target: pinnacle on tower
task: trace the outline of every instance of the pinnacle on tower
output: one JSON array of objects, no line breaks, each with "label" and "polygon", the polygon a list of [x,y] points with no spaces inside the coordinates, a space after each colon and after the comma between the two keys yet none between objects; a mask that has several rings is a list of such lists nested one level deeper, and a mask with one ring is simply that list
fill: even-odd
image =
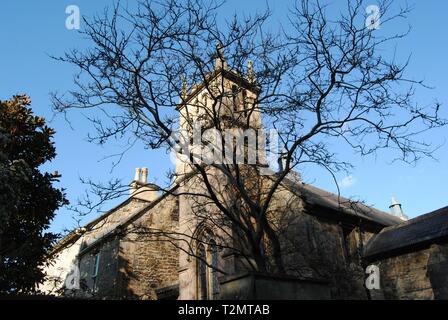
[{"label": "pinnacle on tower", "polygon": [[183,100],[186,99],[187,95],[187,82],[185,74],[183,74],[182,77],[182,82],[181,97]]},{"label": "pinnacle on tower", "polygon": [[256,81],[254,72],[253,67],[253,62],[250,60],[248,60],[247,67],[247,78],[249,81],[249,82],[253,84]]},{"label": "pinnacle on tower", "polygon": [[222,69],[227,70],[227,63],[225,59],[224,55],[222,51],[223,46],[222,45],[219,41],[216,46],[217,54],[217,56],[215,66],[215,70],[217,70]]}]

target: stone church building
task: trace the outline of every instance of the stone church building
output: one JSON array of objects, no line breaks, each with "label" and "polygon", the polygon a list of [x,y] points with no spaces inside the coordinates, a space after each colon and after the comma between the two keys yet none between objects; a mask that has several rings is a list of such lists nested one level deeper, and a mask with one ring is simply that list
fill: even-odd
[{"label": "stone church building", "polygon": [[[186,162],[178,162],[176,166],[178,177],[169,189],[161,192],[156,185],[148,183],[148,170],[137,168],[134,180],[130,184],[130,197],[83,227],[75,230],[62,239],[53,249],[54,262],[46,268],[47,280],[40,288],[48,294],[98,299],[448,299],[448,207],[407,221],[398,202],[392,201],[390,214],[341,197],[303,182],[295,171],[288,174],[276,192],[272,204],[276,217],[280,220],[287,219],[281,244],[286,275],[276,275],[253,272],[239,255],[219,245],[218,233],[213,226],[198,220],[193,211],[193,196],[187,194],[189,190],[197,190],[198,180]],[[252,84],[251,73],[246,78],[227,68],[225,61],[217,59],[215,71],[208,79],[226,83],[225,88],[242,92],[244,101],[254,101],[257,93]],[[198,116],[199,110],[188,110],[189,101],[208,103],[203,85],[195,85],[189,94],[184,92],[183,102],[177,107],[182,119],[188,116]],[[377,267],[379,284],[370,289],[366,287],[366,269],[370,264]],[[253,112],[253,126],[261,126],[261,114]]]}]

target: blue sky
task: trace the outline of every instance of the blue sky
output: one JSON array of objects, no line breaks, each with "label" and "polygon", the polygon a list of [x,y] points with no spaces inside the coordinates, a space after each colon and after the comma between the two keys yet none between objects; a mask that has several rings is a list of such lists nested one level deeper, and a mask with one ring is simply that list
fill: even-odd
[{"label": "blue sky", "polygon": [[[51,120],[52,114],[49,97],[49,91],[64,92],[72,87],[72,76],[75,71],[73,67],[52,60],[49,55],[57,56],[72,48],[85,48],[86,42],[76,31],[65,29],[66,6],[74,4],[79,7],[82,15],[89,16],[100,11],[112,1],[98,0],[94,1],[80,0],[62,1],[58,0],[36,1],[17,0],[0,2],[0,99],[4,100],[17,93],[25,93],[30,95],[34,112]],[[388,212],[391,195],[395,196],[402,204],[406,214],[413,217],[448,205],[448,190],[445,185],[448,180],[448,146],[445,142],[448,128],[432,131],[426,138],[443,145],[436,153],[437,161],[426,159],[413,166],[397,163],[390,164],[389,153],[380,153],[377,157],[359,158],[343,150],[344,156],[351,158],[355,167],[348,177],[341,174],[338,178],[342,185],[342,195],[355,197]],[[93,129],[81,113],[70,116],[72,128],[62,117],[53,118],[50,124],[57,131],[55,141],[58,155],[54,161],[42,168],[51,172],[57,170],[63,174],[59,186],[65,188],[69,199],[73,202],[84,193],[85,187],[79,182],[79,177],[89,177],[96,181],[105,181],[112,177],[117,177],[127,181],[132,179],[135,166],[148,167],[151,181],[165,181],[164,173],[171,165],[169,158],[163,151],[151,151],[137,147],[130,151],[111,173],[111,159],[101,160],[120,150],[125,145],[125,141],[117,141],[102,147],[88,143],[85,138]],[[448,109],[447,88],[448,61],[447,57],[446,24],[448,16],[448,1],[415,1],[410,3],[414,8],[406,21],[413,26],[411,34],[399,44],[396,51],[404,56],[412,53],[412,59],[407,73],[418,79],[424,79],[428,85],[434,86],[434,90],[421,90],[417,92],[416,100],[423,103],[429,103],[437,99]],[[230,17],[236,12],[251,12],[256,8],[262,9],[267,2],[229,0],[221,10],[223,17]],[[334,183],[329,175],[314,168],[306,168],[301,172],[305,181],[331,191],[335,191]],[[70,211],[62,207],[50,229],[57,231],[74,226]],[[267,1],[274,15],[271,24],[284,20],[289,1]],[[107,204],[103,209],[111,208],[116,202]],[[448,118],[448,111],[443,113]],[[87,220],[95,217],[90,215]]]}]

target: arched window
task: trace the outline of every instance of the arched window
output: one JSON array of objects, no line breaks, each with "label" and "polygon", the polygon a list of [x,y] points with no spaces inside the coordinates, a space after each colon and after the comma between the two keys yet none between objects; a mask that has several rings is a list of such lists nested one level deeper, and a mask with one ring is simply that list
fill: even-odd
[{"label": "arched window", "polygon": [[199,244],[198,247],[198,259],[197,266],[198,284],[198,288],[199,298],[202,300],[206,300],[208,297],[208,281],[207,277],[206,252],[205,247],[203,244]]},{"label": "arched window", "polygon": [[240,106],[239,105],[240,103],[239,98],[239,94],[238,87],[235,85],[233,85],[232,88],[232,96],[233,102],[232,100],[233,107],[233,111],[236,112],[238,111]]},{"label": "arched window", "polygon": [[214,240],[210,241],[209,249],[211,260],[210,280],[211,284],[211,298],[214,300],[219,299],[219,295],[220,291],[219,289],[218,266],[218,250],[216,244]]},{"label": "arched window", "polygon": [[241,99],[244,101],[242,101],[244,113],[244,117],[247,117],[247,91],[245,90],[243,90],[242,94],[243,98]]},{"label": "arched window", "polygon": [[205,243],[200,243],[197,247],[197,278],[198,298],[202,300],[210,300],[219,299],[220,289],[219,285],[218,258],[218,249],[216,243],[213,239],[211,239]]}]

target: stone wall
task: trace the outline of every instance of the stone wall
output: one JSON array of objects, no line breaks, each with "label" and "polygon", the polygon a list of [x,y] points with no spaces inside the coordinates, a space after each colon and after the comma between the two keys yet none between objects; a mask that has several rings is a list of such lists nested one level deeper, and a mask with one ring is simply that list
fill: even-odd
[{"label": "stone wall", "polygon": [[46,275],[46,281],[39,286],[39,290],[40,290],[46,294],[53,295],[60,295],[65,293],[64,286],[68,275],[72,272],[74,267],[77,263],[77,256],[79,252],[82,241],[82,239],[79,239],[73,243],[69,244],[66,248],[56,253],[49,265],[45,267],[44,271]]},{"label": "stone wall", "polygon": [[[85,297],[99,298],[116,299],[120,297],[120,289],[117,285],[118,265],[118,250],[119,240],[116,236],[103,242],[98,246],[80,255],[79,258],[80,282],[82,291],[78,295]],[[96,277],[96,290],[94,290],[94,281],[93,276],[94,266],[94,262],[96,254],[99,254],[99,271]]]},{"label": "stone wall", "polygon": [[[367,299],[368,295],[364,285],[365,274],[361,259],[362,247],[375,232],[371,230],[360,230],[356,225],[360,221],[354,221],[352,225],[343,224],[339,219],[341,215],[335,212],[333,218],[325,218],[318,215],[321,208],[307,206],[299,196],[284,188],[280,187],[273,198],[269,215],[269,219],[279,235],[282,248],[282,257],[288,275],[297,279],[320,279],[328,283],[331,299]],[[195,259],[180,251],[180,298],[185,299],[197,299],[196,276],[196,268]],[[220,266],[230,275],[252,271],[244,259],[234,255],[227,255],[224,249],[220,256]],[[195,232],[198,224],[191,212],[191,205],[184,195],[181,199],[180,214],[180,232],[191,234]],[[269,260],[269,246],[265,250]],[[207,211],[212,212],[212,207]]]},{"label": "stone wall", "polygon": [[430,249],[431,252],[429,257],[428,264],[428,269],[427,274],[432,286],[433,291],[435,299],[441,299],[445,300],[448,299],[448,244],[444,243],[437,244],[433,244]]},{"label": "stone wall", "polygon": [[172,233],[177,231],[178,215],[178,199],[172,196],[168,196],[158,203],[146,213],[130,224],[126,229],[123,236],[120,241],[119,268],[119,273],[123,297],[127,299],[157,299],[156,289],[168,286],[178,283],[178,262],[179,252],[176,241],[172,240],[176,236]]},{"label": "stone wall", "polygon": [[[88,292],[91,284],[91,260],[91,252],[87,253],[85,249],[92,246],[106,235],[114,231],[115,227],[120,223],[136,212],[148,206],[148,202],[136,199],[129,199],[112,209],[101,218],[95,220],[86,226],[87,231],[83,233],[68,235],[77,238],[75,242],[69,244],[61,250],[56,253],[51,264],[45,268],[46,280],[39,288],[48,294],[59,295],[83,295]],[[70,273],[79,266],[84,285],[85,293],[69,290],[64,290],[65,286],[65,282]],[[110,270],[111,264],[114,260],[116,255],[109,252],[112,251],[111,244],[106,244],[105,253],[100,260],[101,266],[105,266],[106,270]],[[108,275],[107,286],[108,288],[112,280],[116,275],[116,273]],[[100,244],[95,250],[100,249],[103,244]],[[110,294],[110,287],[105,291]],[[118,248],[116,242],[112,245]]]},{"label": "stone wall", "polygon": [[287,190],[281,188],[277,193],[274,201],[273,210],[278,221],[276,225],[283,229],[279,230],[282,247],[283,258],[288,274],[300,278],[307,277],[321,279],[327,281],[330,288],[331,298],[336,299],[368,299],[367,292],[364,286],[365,273],[361,263],[360,254],[363,246],[373,234],[367,230],[360,231],[358,227],[341,223],[336,216],[334,219],[322,218],[319,214],[320,208],[306,206],[301,199]]},{"label": "stone wall", "polygon": [[315,300],[330,299],[330,291],[327,282],[310,279],[300,279],[295,277],[281,276],[275,276],[270,274],[248,273],[241,274],[225,277],[221,283],[221,299],[232,300],[281,300],[285,299],[292,300]]},{"label": "stone wall", "polygon": [[[186,300],[193,300],[198,299],[197,276],[196,278],[197,264],[197,260],[194,256],[196,253],[196,240],[207,241],[207,235],[212,235],[215,241],[223,245],[230,245],[227,241],[232,241],[228,237],[232,230],[224,231],[225,227],[222,218],[214,204],[202,197],[192,196],[188,194],[183,194],[179,196],[179,233],[183,235],[183,241],[180,242],[182,249],[178,251],[179,268],[178,276],[179,282],[179,299]],[[233,255],[228,255],[225,249],[219,250],[218,268],[230,274],[235,273],[235,260]],[[193,177],[181,185],[179,192],[186,192],[204,194],[204,185],[201,181],[200,177]],[[225,179],[218,180],[219,174],[214,175],[210,175],[210,179],[215,180],[214,183],[225,189]]]},{"label": "stone wall", "polygon": [[[178,283],[178,263],[179,251],[176,247],[176,243],[171,240],[173,233],[177,231],[178,221],[178,198],[171,196],[165,196],[153,204],[134,199],[118,207],[109,215],[92,226],[78,241],[77,252],[73,253],[71,263],[78,265],[80,273],[80,290],[75,290],[74,295],[83,298],[106,299],[157,299],[156,289],[172,285]],[[94,280],[94,271],[95,257],[99,253],[99,267],[98,274]],[[62,280],[67,275],[60,275]],[[65,249],[60,255],[64,253],[69,249]]]},{"label": "stone wall", "polygon": [[399,254],[389,257],[376,260],[372,262],[380,268],[380,290],[376,290],[372,291],[372,299],[448,299],[448,245],[444,244],[434,244],[412,251]]}]

